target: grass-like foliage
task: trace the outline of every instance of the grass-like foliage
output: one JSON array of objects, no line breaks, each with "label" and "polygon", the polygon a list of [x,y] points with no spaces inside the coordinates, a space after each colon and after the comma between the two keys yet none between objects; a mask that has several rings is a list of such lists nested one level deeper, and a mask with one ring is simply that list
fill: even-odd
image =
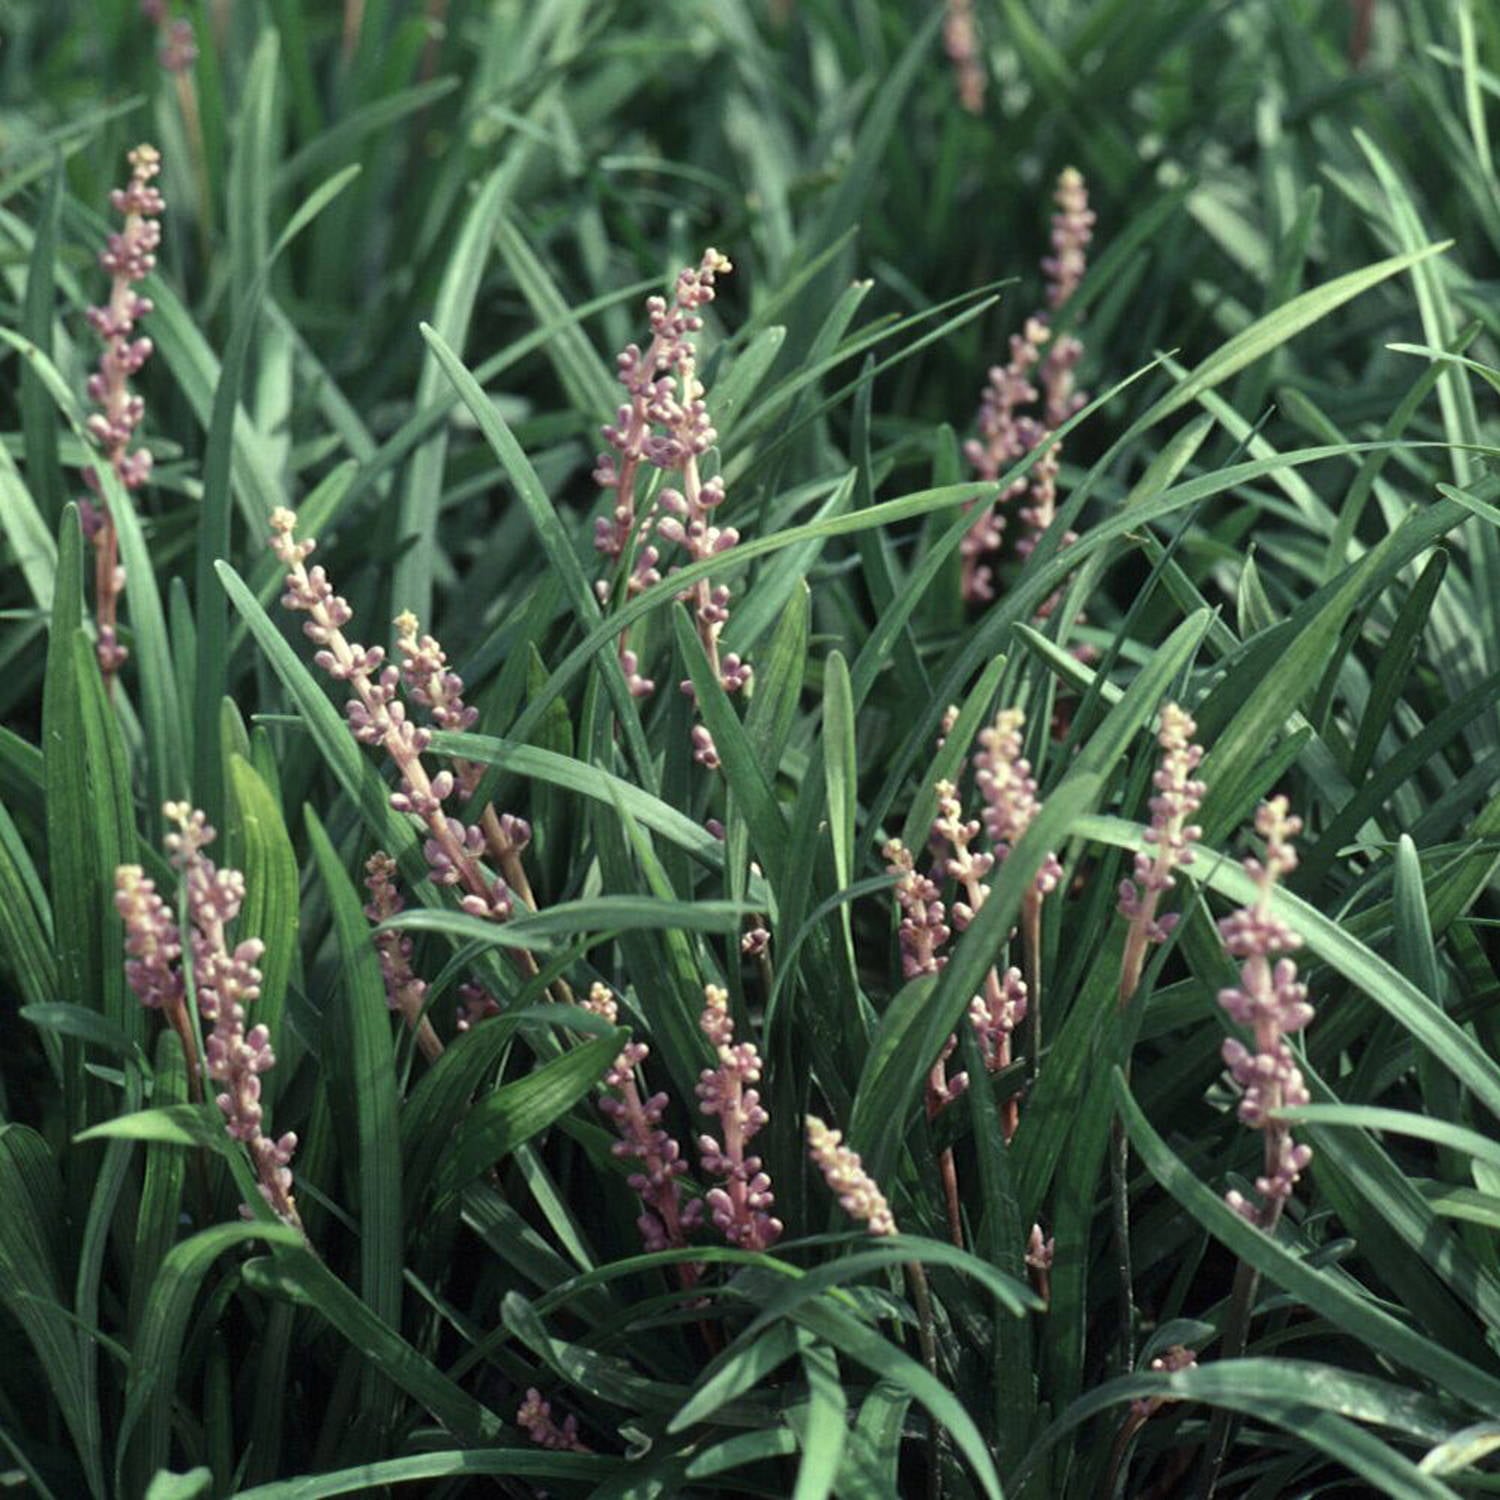
[{"label": "grass-like foliage", "polygon": [[343,1494],[856,1497],[1476,1496],[1500,1491],[1500,882],[1499,191],[1491,129],[1500,95],[1500,9],[1476,0],[929,0],[200,0],[7,0],[0,77],[0,1489],[57,1500]]}]

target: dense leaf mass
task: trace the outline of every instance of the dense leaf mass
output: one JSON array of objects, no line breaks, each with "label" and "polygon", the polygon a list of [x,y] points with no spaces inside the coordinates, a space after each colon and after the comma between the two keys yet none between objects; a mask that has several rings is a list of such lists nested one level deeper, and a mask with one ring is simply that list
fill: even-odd
[{"label": "dense leaf mass", "polygon": [[0,82],[0,1490],[58,1500],[335,1494],[888,1497],[1484,1496],[1500,1488],[1500,714],[1500,179],[1500,8],[1473,0],[853,0],[5,0]]}]

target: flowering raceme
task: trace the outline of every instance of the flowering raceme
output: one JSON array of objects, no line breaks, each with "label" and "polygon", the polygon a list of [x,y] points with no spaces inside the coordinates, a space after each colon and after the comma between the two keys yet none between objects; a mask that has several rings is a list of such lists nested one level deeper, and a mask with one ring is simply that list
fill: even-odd
[{"label": "flowering raceme", "polygon": [[[476,712],[463,703],[463,682],[449,667],[442,649],[432,637],[419,634],[418,622],[409,613],[397,617],[397,644],[402,666],[386,663],[384,649],[351,643],[342,630],[354,616],[351,607],[335,591],[321,565],[306,566],[317,543],[295,538],[296,516],[281,507],[273,513],[271,547],[287,570],[283,606],[309,615],[302,630],[319,647],[314,662],[333,679],[347,684],[351,693],[345,711],[352,733],[361,743],[381,747],[393,760],[401,779],[389,805],[414,819],[426,834],[423,849],[434,882],[461,890],[459,904],[470,916],[505,921],[513,910],[513,892],[529,905],[530,891],[518,858],[532,836],[526,821],[485,808],[475,824],[447,814],[444,805],[456,791],[466,794],[478,784],[478,769],[460,758],[453,768],[431,773],[423,759],[431,744],[431,730],[411,722],[400,689],[442,728],[470,728]],[[512,950],[523,974],[536,973],[534,958],[523,950]],[[505,872],[497,877],[485,868],[486,855]]]},{"label": "flowering raceme", "polygon": [[767,1211],[775,1204],[770,1182],[759,1157],[745,1154],[746,1143],[769,1121],[757,1090],[750,1086],[760,1081],[762,1064],[754,1043],[734,1041],[727,991],[711,984],[705,988],[705,1007],[699,1023],[718,1056],[716,1067],[702,1071],[696,1090],[702,1112],[720,1119],[722,1144],[709,1134],[700,1135],[698,1143],[704,1171],[721,1178],[724,1185],[710,1189],[705,1198],[714,1224],[732,1245],[749,1250],[768,1250],[781,1235],[784,1225]]},{"label": "flowering raceme", "polygon": [[[414,973],[411,964],[413,945],[411,937],[403,931],[389,929],[376,932],[374,936],[389,1008],[401,1015],[407,1026],[415,1032],[418,1044],[430,1062],[443,1051],[441,1042],[425,1014],[427,984]],[[378,851],[365,862],[366,886],[371,898],[363,909],[364,915],[378,927],[403,910],[404,902],[396,885],[397,862],[385,851]]]},{"label": "flowering raceme", "polygon": [[[163,812],[176,829],[165,840],[172,864],[184,882],[190,934],[191,971],[199,1015],[213,1025],[203,1049],[207,1075],[220,1088],[215,1098],[228,1134],[246,1145],[259,1180],[260,1193],[284,1222],[300,1227],[289,1164],[298,1143],[290,1131],[274,1141],[264,1134],[260,1076],[275,1064],[268,1028],[260,1024],[246,1031],[246,1009],[259,997],[262,978],[258,965],[265,946],[257,937],[231,944],[227,934],[245,902],[245,881],[240,871],[219,868],[202,852],[217,836],[201,812],[184,803],[167,803]],[[139,866],[125,865],[117,868],[115,904],[125,926],[126,980],[143,1005],[162,1009],[182,1036],[195,1088],[198,1075],[198,1030],[186,1018],[181,941],[167,907]]]},{"label": "flowering raceme", "polygon": [[516,1416],[516,1424],[527,1432],[533,1443],[550,1450],[586,1453],[591,1451],[581,1440],[578,1434],[578,1422],[576,1416],[570,1414],[560,1424],[554,1419],[549,1402],[543,1399],[537,1388],[528,1388]]},{"label": "flowering raceme", "polygon": [[[154,269],[161,233],[159,218],[166,206],[153,181],[160,172],[160,155],[152,145],[142,143],[128,154],[133,175],[125,188],[111,192],[111,207],[123,216],[122,229],[110,235],[98,263],[112,277],[108,302],[88,308],[86,317],[103,344],[96,371],[89,377],[87,392],[96,409],[86,418],[86,430],[127,492],[146,485],[153,467],[149,448],[130,448],[144,415],[144,402],[128,383],[154,351],[150,337],[135,336],[136,322],[153,311],[153,303],[135,288]],[[118,535],[94,467],[83,472],[92,496],[81,503],[84,530],[95,551],[96,653],[107,685],[111,683],[129,655],[118,640],[118,598],[125,585],[125,573],[118,561]]]},{"label": "flowering raceme", "polygon": [[[688,1171],[679,1143],[660,1125],[669,1101],[665,1092],[642,1098],[637,1082],[637,1071],[651,1050],[643,1043],[631,1040],[617,1056],[603,1078],[607,1093],[598,1104],[621,1138],[612,1147],[613,1155],[639,1163],[627,1181],[643,1202],[643,1210],[636,1223],[648,1252],[682,1247],[702,1218],[703,1200],[695,1198],[684,1203],[679,1180]],[[618,1021],[618,1003],[606,985],[595,982],[583,1006],[613,1024]]]},{"label": "flowering raceme", "polygon": [[1171,702],[1162,709],[1158,741],[1163,756],[1153,778],[1154,796],[1150,799],[1151,822],[1144,836],[1148,848],[1135,856],[1133,877],[1120,882],[1118,910],[1129,923],[1118,997],[1122,1006],[1137,989],[1148,944],[1165,942],[1178,920],[1176,914],[1157,915],[1160,900],[1175,884],[1171,871],[1194,862],[1193,844],[1201,837],[1201,829],[1188,821],[1201,805],[1205,785],[1191,775],[1203,758],[1203,747],[1192,742],[1197,727],[1191,716],[1177,704]]},{"label": "flowering raceme", "polygon": [[872,1235],[885,1236],[897,1233],[897,1226],[888,1204],[878,1185],[864,1169],[859,1154],[844,1145],[842,1132],[831,1128],[817,1116],[806,1117],[806,1136],[810,1158],[822,1173],[828,1186],[846,1213],[865,1224]]},{"label": "flowering raceme", "polygon": [[[1051,234],[1052,253],[1043,262],[1048,310],[1034,313],[1011,339],[1008,364],[991,368],[978,415],[978,436],[965,444],[964,453],[980,480],[995,481],[1048,438],[1086,403],[1075,387],[1075,371],[1083,350],[1075,336],[1053,333],[1051,319],[1069,302],[1081,282],[1095,222],[1082,176],[1070,166],[1058,176]],[[997,507],[1028,496],[1018,513],[1025,529],[1015,548],[1020,557],[1028,556],[1055,519],[1060,449],[1055,439],[1023,478],[1011,482],[991,501],[976,504],[970,530],[961,544],[963,597],[981,603],[996,597],[991,557],[1001,544],[1007,516]],[[1055,602],[1049,599],[1040,612],[1049,613]],[[1040,414],[1025,411],[1040,402]]]},{"label": "flowering raceme", "polygon": [[[610,516],[596,520],[595,547],[607,558],[618,561],[634,543],[637,550],[625,585],[633,595],[661,581],[661,551],[652,538],[679,546],[694,563],[720,555],[738,544],[739,531],[713,521],[726,496],[722,478],[703,479],[699,463],[717,441],[697,374],[697,354],[693,339],[704,327],[700,310],[714,299],[716,277],[733,269],[728,259],[710,247],[697,265],[679,272],[672,305],[658,295],[647,300],[653,339],[644,353],[633,343],[617,357],[618,378],[629,398],[602,433],[613,452],[600,455],[593,475],[597,483],[615,497]],[[727,694],[746,689],[753,675],[751,666],[734,653],[720,654],[720,637],[729,617],[730,590],[704,577],[679,597],[692,606],[695,625],[712,670]],[[680,481],[658,489],[652,509],[638,521],[637,492],[640,468],[644,464]],[[618,652],[632,693],[644,697],[654,691],[654,682],[640,674],[638,658],[623,634]],[[710,769],[718,766],[717,750],[705,725],[693,729],[694,758]],[[602,579],[595,585],[601,599],[608,599],[610,584]],[[692,697],[692,683],[683,681],[682,690]]]},{"label": "flowering raceme", "polygon": [[982,114],[987,82],[973,0],[947,0],[943,26],[944,47],[950,61],[960,102],[965,110],[974,115]]},{"label": "flowering raceme", "polygon": [[[1029,761],[1022,754],[1023,713],[1007,708],[978,736],[975,783],[984,803],[980,819],[966,818],[956,784],[946,780],[936,783],[937,813],[929,831],[930,873],[919,873],[912,853],[898,840],[889,840],[882,850],[888,873],[896,877],[895,894],[900,913],[899,938],[903,979],[938,973],[947,961],[942,951],[954,931],[965,931],[991,894],[988,878],[1022,836],[1042,807]],[[987,972],[981,992],[973,997],[967,1014],[989,1072],[1000,1072],[1012,1062],[1012,1036],[1028,1012],[1029,986],[1020,968],[994,965]],[[1049,851],[1023,903],[1023,941],[1034,928],[1041,900],[1056,888],[1063,872],[1055,854]],[[930,1073],[927,1090],[929,1115],[934,1114],[966,1088],[966,1075],[946,1076],[946,1060],[956,1045],[952,1038]],[[1007,1135],[1014,1132],[1018,1116],[1014,1099],[1003,1108]],[[945,902],[942,882],[952,880],[958,889],[951,902]],[[945,736],[957,716],[951,708],[944,720]],[[989,850],[976,847],[982,831],[989,838]]]},{"label": "flowering raceme", "polygon": [[1292,841],[1301,829],[1301,819],[1291,815],[1286,797],[1276,797],[1260,805],[1254,827],[1265,843],[1264,860],[1247,857],[1243,866],[1257,887],[1255,902],[1219,921],[1220,934],[1230,955],[1241,961],[1240,983],[1219,993],[1219,1002],[1231,1018],[1253,1034],[1254,1051],[1233,1037],[1223,1043],[1223,1058],[1242,1093],[1238,1112],[1243,1124],[1264,1134],[1264,1171],[1255,1183],[1262,1200],[1258,1206],[1232,1190],[1226,1199],[1243,1217],[1269,1231],[1274,1227],[1301,1173],[1312,1159],[1311,1147],[1293,1141],[1288,1125],[1272,1118],[1274,1110],[1307,1104],[1310,1095],[1285,1037],[1302,1030],[1315,1015],[1290,954],[1301,946],[1301,938],[1271,910],[1271,896],[1279,880],[1297,867],[1297,857]]},{"label": "flowering raceme", "polygon": [[[763,1066],[755,1044],[735,1041],[726,990],[709,983],[699,1026],[716,1052],[716,1066],[702,1071],[695,1089],[701,1112],[719,1121],[722,1140],[704,1132],[697,1141],[704,1171],[720,1180],[703,1197],[684,1200],[680,1184],[688,1169],[679,1144],[660,1124],[670,1101],[664,1092],[643,1098],[637,1082],[639,1068],[650,1054],[647,1044],[632,1041],[616,1058],[603,1079],[607,1092],[599,1106],[622,1138],[611,1148],[617,1157],[635,1159],[642,1167],[627,1180],[644,1204],[638,1223],[647,1250],[679,1248],[702,1222],[705,1205],[713,1223],[731,1245],[748,1250],[768,1250],[783,1233],[783,1224],[769,1212],[775,1197],[760,1158],[745,1151],[748,1144],[769,1120],[756,1088]],[[595,983],[582,1006],[613,1024],[618,1021],[618,1002],[606,984]]]},{"label": "flowering raceme", "polygon": [[[998,714],[992,726],[979,733],[980,752],[974,757],[977,786],[986,804],[982,816],[983,827],[992,841],[996,863],[1003,863],[1042,808],[1030,762],[1022,754],[1021,732],[1025,721],[1021,710],[1007,708]],[[1033,885],[1037,896],[1045,896],[1055,890],[1063,872],[1055,854],[1048,851]]]}]

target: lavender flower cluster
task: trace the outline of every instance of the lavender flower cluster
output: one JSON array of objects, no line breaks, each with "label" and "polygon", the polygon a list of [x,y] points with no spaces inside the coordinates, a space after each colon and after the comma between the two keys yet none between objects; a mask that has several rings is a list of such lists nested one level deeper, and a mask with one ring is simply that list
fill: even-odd
[{"label": "lavender flower cluster", "polygon": [[[939,973],[947,958],[941,951],[955,931],[965,930],[991,894],[987,876],[1005,860],[1042,808],[1030,763],[1022,753],[1023,713],[1006,708],[980,733],[974,762],[976,787],[982,802],[980,818],[966,818],[956,785],[949,780],[936,783],[938,809],[929,833],[930,866],[927,874],[917,871],[913,854],[897,839],[882,848],[887,870],[896,877],[895,894],[900,913],[899,938],[903,978]],[[988,1070],[996,1073],[1010,1064],[1012,1036],[1027,1012],[1028,990],[1020,968],[993,966],[970,1006],[969,1017]],[[944,1077],[946,1056],[956,1043],[951,1040],[928,1080],[928,1107],[931,1114],[962,1092],[966,1076]],[[1055,854],[1048,851],[1028,899],[1039,900],[1056,889],[1062,872]],[[945,881],[957,886],[951,902],[944,899]],[[950,731],[957,710],[949,709],[944,732]],[[990,848],[976,847],[982,831]]]},{"label": "lavender flower cluster", "polygon": [[887,1236],[897,1233],[897,1225],[883,1192],[864,1168],[859,1154],[844,1145],[842,1132],[831,1128],[820,1118],[810,1115],[804,1121],[810,1158],[822,1173],[829,1188],[839,1200],[840,1205],[849,1216],[864,1223],[872,1235]]},{"label": "lavender flower cluster", "polygon": [[[87,392],[96,409],[86,418],[86,430],[127,492],[145,486],[153,470],[149,448],[130,449],[144,415],[144,401],[128,384],[154,351],[151,338],[135,334],[137,322],[153,310],[153,304],[136,287],[154,268],[161,235],[160,217],[166,205],[153,182],[160,170],[160,155],[152,145],[142,143],[128,154],[132,175],[126,187],[111,192],[110,206],[124,218],[121,230],[110,234],[98,262],[111,278],[110,296],[104,304],[87,308],[87,320],[103,344],[96,371],[88,378]],[[95,582],[98,659],[107,684],[119,671],[129,655],[118,639],[118,599],[125,586],[125,573],[118,561],[118,540],[114,520],[102,495],[97,469],[90,467],[83,474],[92,497],[80,503],[84,529],[95,550]]]},{"label": "lavender flower cluster", "polygon": [[[1233,1036],[1224,1042],[1221,1054],[1240,1093],[1238,1112],[1242,1123],[1265,1134],[1264,1171],[1255,1183],[1262,1202],[1257,1206],[1235,1190],[1226,1194],[1228,1204],[1249,1221],[1271,1230],[1312,1154],[1310,1148],[1293,1140],[1286,1124],[1272,1117],[1277,1110],[1308,1103],[1308,1090],[1286,1038],[1304,1028],[1315,1015],[1290,954],[1302,945],[1300,937],[1270,909],[1277,882],[1297,867],[1294,839],[1302,826],[1283,795],[1260,804],[1254,826],[1265,844],[1265,858],[1246,857],[1244,867],[1258,890],[1254,903],[1223,918],[1218,925],[1226,950],[1242,964],[1238,985],[1220,991],[1218,1001],[1233,1021],[1253,1033],[1253,1050]],[[1203,746],[1192,742],[1197,728],[1190,714],[1174,702],[1163,707],[1157,739],[1162,755],[1154,777],[1145,849],[1136,854],[1134,875],[1120,884],[1118,911],[1129,923],[1118,997],[1123,1006],[1139,985],[1147,945],[1166,941],[1178,920],[1175,915],[1158,916],[1158,901],[1174,887],[1173,870],[1190,865],[1202,830],[1189,821],[1201,804],[1206,788],[1193,774],[1204,757]]]},{"label": "lavender flower cluster", "polygon": [[[199,1016],[213,1025],[203,1049],[207,1077],[220,1087],[215,1099],[229,1135],[247,1145],[263,1197],[283,1221],[300,1227],[289,1164],[297,1146],[297,1136],[289,1132],[274,1140],[265,1135],[260,1077],[276,1062],[268,1029],[259,1024],[246,1031],[246,1009],[260,996],[262,941],[248,937],[232,945],[227,933],[242,909],[246,885],[240,871],[218,868],[203,851],[217,837],[203,814],[186,803],[167,803],[163,812],[176,829],[164,840],[173,865],[184,881],[190,936],[191,973]],[[115,904],[125,926],[126,980],[143,1005],[164,1011],[183,1039],[192,1079],[197,1087],[199,1032],[187,1017],[182,941],[171,912],[139,865],[124,865],[117,868]]]},{"label": "lavender flower cluster", "polygon": [[[685,1247],[689,1234],[702,1224],[705,1205],[717,1230],[736,1248],[759,1251],[770,1249],[784,1231],[781,1221],[773,1216],[774,1195],[760,1158],[746,1151],[750,1142],[769,1120],[756,1087],[763,1067],[755,1044],[735,1041],[726,990],[707,984],[700,1026],[716,1052],[716,1066],[703,1070],[695,1087],[701,1113],[719,1120],[722,1140],[706,1132],[697,1138],[703,1170],[719,1180],[705,1195],[684,1200],[681,1181],[688,1169],[678,1143],[661,1124],[670,1100],[661,1091],[643,1099],[637,1081],[639,1069],[649,1055],[647,1044],[632,1040],[617,1056],[603,1079],[607,1091],[599,1106],[621,1138],[612,1148],[617,1157],[637,1161],[641,1167],[627,1179],[644,1204],[637,1226],[649,1251]],[[618,1020],[618,1003],[608,986],[596,982],[583,1006],[613,1023]]]},{"label": "lavender flower cluster", "polygon": [[577,1417],[570,1414],[560,1423],[553,1417],[550,1403],[544,1400],[537,1388],[528,1388],[516,1416],[517,1425],[527,1433],[533,1443],[548,1450],[584,1453],[592,1451],[580,1440]]},{"label": "lavender flower cluster", "polygon": [[1286,797],[1276,797],[1260,805],[1254,826],[1265,844],[1264,858],[1246,857],[1244,867],[1258,889],[1255,902],[1219,921],[1220,935],[1230,955],[1242,962],[1238,985],[1220,991],[1218,1001],[1231,1018],[1253,1034],[1253,1051],[1235,1038],[1225,1039],[1222,1056],[1241,1092],[1238,1113],[1243,1124],[1264,1134],[1264,1171],[1255,1184],[1262,1200],[1259,1207],[1232,1190],[1226,1197],[1232,1207],[1251,1222],[1270,1231],[1312,1155],[1311,1147],[1295,1142],[1287,1125],[1271,1117],[1274,1111],[1309,1103],[1308,1089],[1285,1037],[1302,1030],[1315,1015],[1290,954],[1301,946],[1301,938],[1269,908],[1275,885],[1298,865],[1293,840],[1301,830],[1301,820],[1290,814]]},{"label": "lavender flower cluster", "polygon": [[141,15],[158,28],[158,61],[166,72],[177,75],[186,75],[199,57],[195,33],[191,21],[171,16],[166,0],[141,0]]},{"label": "lavender flower cluster", "polygon": [[430,772],[423,759],[431,744],[431,731],[409,719],[400,688],[442,728],[468,728],[477,716],[462,700],[463,685],[434,639],[418,633],[417,621],[407,613],[397,618],[397,642],[403,665],[387,664],[384,649],[351,643],[342,631],[352,618],[352,608],[335,591],[321,565],[306,566],[317,544],[311,539],[295,540],[296,517],[281,507],[271,517],[273,551],[287,569],[283,606],[309,615],[302,630],[319,647],[314,662],[333,679],[349,686],[346,717],[357,741],[384,749],[396,766],[401,780],[390,800],[392,808],[413,818],[425,832],[424,853],[435,883],[461,888],[460,906],[471,915],[503,922],[513,909],[511,884],[484,868],[487,855],[504,869],[516,869],[531,832],[524,820],[485,809],[478,823],[467,823],[445,811],[445,804],[457,790],[467,795],[478,783],[477,769],[460,760],[454,768]]},{"label": "lavender flower cluster", "polygon": [[944,48],[950,62],[960,103],[967,112],[977,115],[982,114],[987,84],[987,75],[982,57],[979,30],[973,0],[947,0],[943,25]]},{"label": "lavender flower cluster", "polygon": [[766,1251],[779,1239],[784,1225],[768,1212],[775,1200],[760,1158],[746,1153],[747,1142],[764,1127],[769,1118],[753,1085],[760,1082],[762,1063],[754,1043],[736,1042],[725,989],[708,984],[700,1026],[716,1053],[716,1067],[702,1071],[695,1090],[702,1113],[719,1118],[723,1142],[706,1133],[697,1140],[704,1170],[722,1181],[705,1196],[714,1224],[731,1244],[746,1250]]},{"label": "lavender flower cluster", "polygon": [[[645,352],[632,343],[617,358],[618,378],[629,399],[619,407],[615,421],[601,429],[611,451],[600,455],[593,475],[598,485],[615,496],[611,514],[596,521],[594,546],[607,558],[618,561],[633,544],[637,550],[626,581],[627,594],[635,594],[661,581],[661,551],[652,538],[677,546],[695,563],[721,555],[739,543],[739,531],[713,520],[726,497],[722,477],[703,478],[699,464],[717,440],[698,375],[694,338],[703,328],[701,309],[714,299],[716,277],[733,269],[728,259],[710,247],[697,265],[680,271],[671,305],[660,295],[647,300],[652,339]],[[692,606],[695,625],[714,674],[727,694],[737,693],[749,685],[754,669],[734,653],[720,654],[720,637],[731,612],[729,587],[703,578],[679,596]],[[639,661],[623,633],[618,652],[632,693],[643,697],[654,691],[655,683],[641,674]],[[661,486],[644,517],[638,517],[638,491],[643,464],[679,481]],[[701,723],[693,729],[694,758],[710,769],[720,764],[711,735]],[[602,600],[609,598],[610,583],[602,578],[595,586]],[[692,682],[682,681],[681,690],[692,697]]]},{"label": "lavender flower cluster", "polygon": [[1148,848],[1135,856],[1133,877],[1121,881],[1117,911],[1130,923],[1122,965],[1118,1000],[1123,1006],[1138,988],[1147,948],[1166,941],[1178,920],[1176,914],[1158,915],[1159,902],[1174,887],[1173,870],[1190,865],[1194,859],[1193,845],[1201,838],[1201,828],[1188,821],[1200,806],[1206,787],[1192,775],[1203,758],[1203,747],[1193,742],[1197,727],[1190,714],[1175,703],[1168,703],[1161,712],[1158,742],[1163,755],[1153,777],[1154,796],[1150,800],[1151,821],[1144,835]]},{"label": "lavender flower cluster", "polygon": [[[1066,168],[1058,177],[1051,234],[1052,254],[1043,261],[1047,308],[1032,315],[1011,339],[1009,362],[991,368],[978,412],[978,436],[965,444],[965,455],[980,480],[997,482],[1015,463],[1040,446],[1086,402],[1076,387],[1075,372],[1083,351],[1081,343],[1071,335],[1054,334],[1050,319],[1068,303],[1082,280],[1096,217],[1089,207],[1085,181],[1075,168]],[[992,558],[1002,541],[1007,518],[1000,507],[1025,496],[1029,497],[1018,513],[1025,529],[1016,547],[1018,556],[1027,557],[1055,519],[1060,448],[1054,440],[1025,476],[1003,487],[993,501],[976,503],[970,530],[961,544],[963,598],[983,603],[995,597]],[[1025,410],[1040,401],[1040,413]]]},{"label": "lavender flower cluster", "polygon": [[[701,1222],[703,1203],[696,1198],[684,1201],[679,1179],[689,1170],[678,1142],[660,1125],[670,1100],[664,1091],[643,1098],[637,1083],[637,1071],[651,1051],[645,1043],[633,1040],[623,1048],[604,1075],[603,1084],[608,1091],[598,1105],[621,1139],[611,1148],[616,1157],[635,1161],[639,1167],[627,1180],[644,1205],[636,1223],[647,1251],[653,1252],[685,1246],[688,1234]],[[583,1006],[613,1024],[618,1020],[618,1002],[605,984],[595,982]]]}]

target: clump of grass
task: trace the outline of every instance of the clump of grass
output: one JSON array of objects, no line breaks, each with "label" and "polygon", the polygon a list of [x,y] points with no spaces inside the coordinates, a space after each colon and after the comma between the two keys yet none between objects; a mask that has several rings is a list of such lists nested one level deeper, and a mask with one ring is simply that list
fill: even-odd
[{"label": "clump of grass", "polygon": [[[1389,1495],[1481,1495],[1494,1486],[1483,1427],[1500,1397],[1495,964],[1495,487],[1481,460],[1495,446],[1491,96],[1500,31],[1478,8],[1379,8],[1356,75],[1341,19],[1292,8],[1120,7],[937,7],[918,31],[900,5],[724,7],[348,7],[276,4],[196,12],[193,50],[172,6],[108,8],[89,52],[70,7],[21,8],[7,50],[5,380],[18,416],[0,446],[0,1204],[0,1475],[40,1496],[312,1495],[410,1484],[441,1494],[1268,1495],[1359,1485]],[[103,245],[113,295],[90,319],[87,268]],[[66,503],[72,469],[95,474],[87,511]]]}]

